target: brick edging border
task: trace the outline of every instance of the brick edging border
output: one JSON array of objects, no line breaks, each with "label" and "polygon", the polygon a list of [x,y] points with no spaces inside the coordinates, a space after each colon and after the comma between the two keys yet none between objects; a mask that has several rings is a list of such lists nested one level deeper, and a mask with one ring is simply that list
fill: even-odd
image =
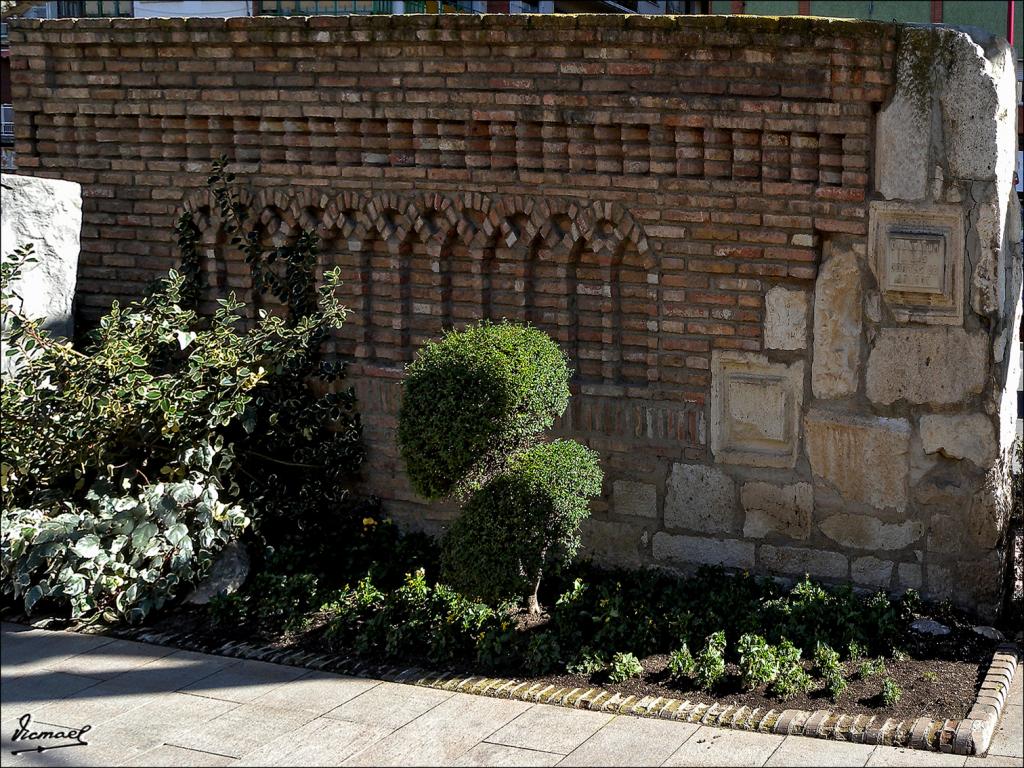
[{"label": "brick edging border", "polygon": [[743,706],[696,703],[672,698],[618,694],[599,688],[573,688],[477,675],[466,676],[450,670],[436,670],[371,663],[356,657],[289,650],[234,641],[218,644],[187,633],[156,633],[147,629],[121,628],[102,633],[129,640],[230,657],[269,662],[353,676],[372,677],[390,682],[609,713],[624,714],[786,736],[794,735],[873,745],[891,746],[964,755],[986,754],[1021,659],[1018,645],[1006,642],[997,646],[971,710],[964,720],[933,720],[927,717],[897,721],[874,716],[837,713],[830,710],[766,709]]}]

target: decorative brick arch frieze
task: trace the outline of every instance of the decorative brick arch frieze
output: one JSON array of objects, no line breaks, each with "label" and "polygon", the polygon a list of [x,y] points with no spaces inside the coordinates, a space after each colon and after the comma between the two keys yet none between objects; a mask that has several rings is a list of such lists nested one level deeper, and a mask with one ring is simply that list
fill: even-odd
[{"label": "decorative brick arch frieze", "polygon": [[[657,351],[657,335],[651,332],[642,343],[637,334],[650,331],[650,323],[635,316],[646,301],[651,312],[657,304],[657,263],[644,232],[627,208],[618,203],[531,195],[490,195],[478,192],[401,194],[397,192],[366,194],[348,190],[333,194],[310,188],[242,190],[238,197],[251,210],[269,245],[282,246],[301,229],[314,229],[323,239],[320,268],[341,267],[345,300],[353,311],[337,342],[341,352],[387,364],[408,360],[416,346],[448,327],[461,325],[481,316],[531,321],[553,334],[572,356],[585,355],[584,369],[593,377],[622,378],[626,365],[617,345],[625,343],[632,348],[634,382],[638,347]],[[205,266],[214,270],[213,253],[230,260],[219,212],[206,189],[189,193],[181,207],[193,212],[209,257]],[[611,286],[629,274],[629,286]],[[211,283],[212,289],[226,288],[223,279]]]}]

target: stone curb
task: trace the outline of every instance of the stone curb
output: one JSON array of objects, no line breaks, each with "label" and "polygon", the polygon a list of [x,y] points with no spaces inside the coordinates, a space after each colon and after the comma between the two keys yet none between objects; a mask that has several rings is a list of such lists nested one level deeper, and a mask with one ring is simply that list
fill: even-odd
[{"label": "stone curb", "polygon": [[156,633],[146,629],[121,628],[99,633],[133,641],[174,647],[183,650],[261,661],[444,690],[608,713],[632,715],[784,736],[793,735],[873,745],[881,745],[964,755],[981,755],[987,752],[1014,676],[1020,664],[1020,650],[1011,642],[997,646],[973,707],[965,720],[932,720],[926,717],[900,721],[874,716],[837,713],[830,710],[765,709],[731,705],[695,703],[671,698],[625,696],[598,688],[573,688],[477,675],[464,676],[450,669],[441,671],[373,663],[353,657],[282,649],[239,642],[212,643],[189,633]]}]

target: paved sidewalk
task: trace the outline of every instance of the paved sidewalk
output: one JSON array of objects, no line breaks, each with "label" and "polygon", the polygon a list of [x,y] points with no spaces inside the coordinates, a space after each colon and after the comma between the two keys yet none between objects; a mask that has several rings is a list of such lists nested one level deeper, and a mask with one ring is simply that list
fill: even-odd
[{"label": "paved sidewalk", "polygon": [[[188,652],[126,641],[2,624],[2,698],[0,760],[3,766],[70,765],[222,766],[235,765],[476,765],[599,766],[603,765],[888,766],[1022,766],[1022,675],[1015,677],[1014,689],[988,758],[971,758],[811,739],[758,734],[488,698]],[[13,755],[12,750],[75,742],[74,734],[60,740],[11,741],[24,715],[31,715],[29,730],[38,732],[90,728],[80,739],[88,744]]]}]

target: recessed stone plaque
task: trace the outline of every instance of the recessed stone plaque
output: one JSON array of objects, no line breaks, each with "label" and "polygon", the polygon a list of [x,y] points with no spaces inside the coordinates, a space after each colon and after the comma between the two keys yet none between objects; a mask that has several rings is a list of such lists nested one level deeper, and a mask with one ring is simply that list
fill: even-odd
[{"label": "recessed stone plaque", "polygon": [[711,449],[719,462],[769,467],[791,467],[795,464],[799,443],[799,421],[803,387],[803,361],[789,364],[769,362],[766,356],[751,353],[716,351],[712,355]]},{"label": "recessed stone plaque", "polygon": [[958,206],[925,206],[888,202],[873,202],[870,209],[869,259],[885,301],[897,321],[907,323],[961,325],[963,321],[963,227],[962,212]]}]

